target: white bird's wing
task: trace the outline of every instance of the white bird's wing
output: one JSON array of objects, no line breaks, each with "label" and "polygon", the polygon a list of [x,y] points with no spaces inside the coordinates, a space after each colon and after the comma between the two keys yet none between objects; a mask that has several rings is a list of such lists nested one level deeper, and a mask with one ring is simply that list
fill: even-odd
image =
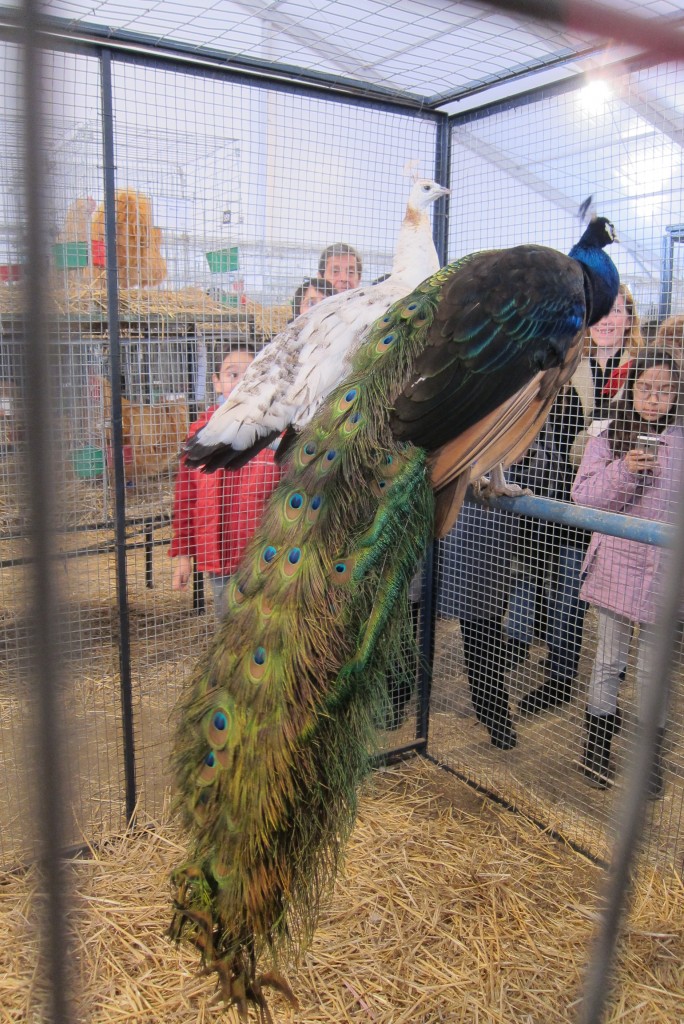
[{"label": "white bird's wing", "polygon": [[327,395],[350,371],[352,358],[374,321],[384,315],[391,304],[409,293],[438,268],[439,263],[426,210],[436,200],[449,191],[430,180],[419,179],[413,186],[397,242],[392,272],[388,278],[379,283],[330,296],[296,319],[277,335],[255,359],[228,399],[186,444],[188,462],[202,464],[209,469],[227,466],[237,469],[288,427],[298,430],[307,424]]}]

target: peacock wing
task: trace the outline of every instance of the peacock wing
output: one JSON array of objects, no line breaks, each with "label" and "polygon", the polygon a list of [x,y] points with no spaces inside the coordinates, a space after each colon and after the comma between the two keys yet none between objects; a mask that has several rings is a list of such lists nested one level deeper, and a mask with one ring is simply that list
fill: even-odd
[{"label": "peacock wing", "polygon": [[437,536],[444,536],[454,525],[460,509],[458,498],[462,498],[469,481],[487,473],[497,465],[511,465],[523,456],[542,428],[560,388],[569,381],[581,357],[584,333],[579,332],[571,343],[561,364],[538,374],[517,392],[458,436],[430,454],[428,461],[432,485],[436,493],[437,507],[435,528]]},{"label": "peacock wing", "polygon": [[395,436],[432,451],[468,429],[526,385],[537,372],[562,364],[575,336],[584,324],[585,302],[582,270],[577,262],[550,248],[528,245],[505,250],[477,253],[444,270],[439,302],[424,349],[415,359],[413,376],[396,400],[390,421]]}]

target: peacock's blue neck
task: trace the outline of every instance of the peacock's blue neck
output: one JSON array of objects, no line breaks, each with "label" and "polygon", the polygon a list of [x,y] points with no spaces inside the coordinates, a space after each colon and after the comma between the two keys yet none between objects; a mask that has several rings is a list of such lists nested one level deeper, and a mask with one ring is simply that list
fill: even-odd
[{"label": "peacock's blue neck", "polygon": [[569,255],[580,263],[583,267],[590,286],[590,301],[587,306],[591,311],[587,324],[591,326],[610,313],[618,292],[619,284],[619,274],[612,260],[602,248],[594,247],[586,247],[579,244],[571,249]]}]

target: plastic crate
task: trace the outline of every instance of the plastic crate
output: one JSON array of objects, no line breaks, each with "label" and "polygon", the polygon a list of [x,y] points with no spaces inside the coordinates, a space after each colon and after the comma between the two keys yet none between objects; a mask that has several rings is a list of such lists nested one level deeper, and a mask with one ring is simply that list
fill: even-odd
[{"label": "plastic crate", "polygon": [[234,272],[239,269],[239,251],[238,247],[233,247],[229,248],[208,252],[205,254],[211,273],[223,273]]},{"label": "plastic crate", "polygon": [[88,265],[88,242],[76,242],[58,243],[54,245],[52,250],[56,265],[58,269],[72,269],[84,267]]}]

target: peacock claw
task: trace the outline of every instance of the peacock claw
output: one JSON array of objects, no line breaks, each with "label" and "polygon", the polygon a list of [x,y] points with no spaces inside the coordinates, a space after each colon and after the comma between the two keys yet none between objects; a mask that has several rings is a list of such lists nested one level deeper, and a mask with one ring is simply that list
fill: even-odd
[{"label": "peacock claw", "polygon": [[275,1024],[271,1013],[262,988],[267,987],[273,988],[283,996],[295,1010],[299,1009],[298,1001],[284,977],[276,972],[267,972],[257,977],[249,978],[239,961],[230,964],[225,960],[217,959],[206,965],[203,974],[209,974],[215,971],[218,975],[218,986],[217,997],[223,1000],[226,1004],[235,1006],[240,1020],[246,1024],[249,1020],[249,1005],[256,1007],[260,1024]]},{"label": "peacock claw", "polygon": [[491,470],[489,477],[483,476],[473,481],[472,486],[474,497],[478,500],[485,503],[496,497],[519,497],[523,495],[529,495],[533,493],[530,489],[521,487],[520,485],[507,482],[504,476],[502,467],[498,465]]}]

